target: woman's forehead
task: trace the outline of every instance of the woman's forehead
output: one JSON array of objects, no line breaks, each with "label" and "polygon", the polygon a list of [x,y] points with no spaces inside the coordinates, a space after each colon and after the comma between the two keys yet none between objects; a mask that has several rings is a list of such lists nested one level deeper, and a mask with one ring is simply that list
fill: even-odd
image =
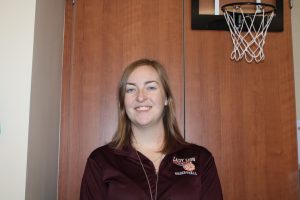
[{"label": "woman's forehead", "polygon": [[133,83],[138,82],[152,82],[150,81],[160,82],[160,78],[157,72],[152,66],[144,65],[142,66],[140,66],[133,70],[131,74],[129,76],[127,82]]}]

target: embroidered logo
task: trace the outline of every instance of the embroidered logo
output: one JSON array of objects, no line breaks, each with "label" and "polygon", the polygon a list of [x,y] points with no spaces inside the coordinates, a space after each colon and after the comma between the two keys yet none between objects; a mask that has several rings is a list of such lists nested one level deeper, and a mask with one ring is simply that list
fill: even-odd
[{"label": "embroidered logo", "polygon": [[173,159],[173,163],[179,166],[182,166],[184,170],[183,171],[175,172],[175,175],[186,175],[184,174],[193,175],[197,175],[196,171],[194,170],[196,169],[195,164],[192,163],[196,161],[195,157],[187,158],[178,158],[174,156]]}]

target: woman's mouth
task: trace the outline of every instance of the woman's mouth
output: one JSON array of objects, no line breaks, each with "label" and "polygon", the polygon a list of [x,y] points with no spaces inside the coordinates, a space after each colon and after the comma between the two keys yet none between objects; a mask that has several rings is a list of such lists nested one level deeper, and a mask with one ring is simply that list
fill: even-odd
[{"label": "woman's mouth", "polygon": [[140,107],[136,107],[135,110],[138,111],[147,111],[151,109],[151,106],[138,106]]}]

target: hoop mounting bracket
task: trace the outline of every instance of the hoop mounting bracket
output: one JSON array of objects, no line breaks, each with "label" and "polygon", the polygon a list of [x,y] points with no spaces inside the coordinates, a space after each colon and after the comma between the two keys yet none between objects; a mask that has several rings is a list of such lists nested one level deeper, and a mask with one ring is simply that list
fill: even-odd
[{"label": "hoop mounting bracket", "polygon": [[[229,29],[225,19],[222,12],[218,15],[210,14],[199,14],[199,9],[201,5],[202,1],[203,2],[208,0],[191,0],[191,26],[192,30],[225,30],[229,31]],[[268,29],[268,32],[282,32],[283,30],[283,15],[283,0],[276,0],[276,12],[271,24],[270,25]]]}]

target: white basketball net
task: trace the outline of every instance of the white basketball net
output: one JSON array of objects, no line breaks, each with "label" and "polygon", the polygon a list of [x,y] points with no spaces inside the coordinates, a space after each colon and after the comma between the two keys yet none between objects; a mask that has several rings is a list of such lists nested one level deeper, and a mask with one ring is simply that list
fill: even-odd
[{"label": "white basketball net", "polygon": [[[263,6],[256,6],[256,10],[255,13],[249,14],[247,13],[245,14],[242,9],[242,6],[235,6],[233,10],[229,12],[225,9],[224,15],[230,30],[231,36],[233,43],[233,50],[231,54],[231,59],[237,61],[241,60],[241,59],[245,58],[246,62],[250,63],[254,61],[258,63],[263,61],[265,57],[263,49],[265,43],[265,39],[267,34],[267,30],[274,16],[274,11],[270,13],[265,13]],[[256,24],[258,19],[257,16],[261,17],[260,25],[255,27],[254,24],[256,18]],[[247,31],[241,31],[246,28]]]}]

